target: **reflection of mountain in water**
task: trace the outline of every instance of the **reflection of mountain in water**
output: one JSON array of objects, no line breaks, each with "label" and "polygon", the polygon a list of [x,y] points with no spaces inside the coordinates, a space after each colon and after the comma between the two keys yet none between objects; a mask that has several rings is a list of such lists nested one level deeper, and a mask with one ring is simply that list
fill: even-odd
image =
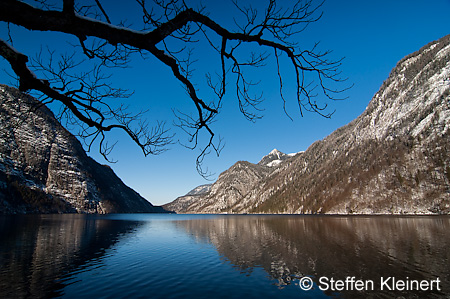
[{"label": "reflection of mountain in water", "polygon": [[[375,284],[375,291],[364,293],[348,292],[343,296],[392,296],[392,292],[380,293],[379,283],[381,277],[395,277],[399,279],[407,279],[428,280],[440,278],[442,291],[448,294],[450,287],[449,253],[450,239],[448,233],[450,226],[450,218],[426,217],[415,218],[409,217],[338,217],[242,216],[221,217],[222,218],[181,221],[177,224],[200,240],[206,239],[216,246],[219,253],[242,270],[251,274],[253,267],[261,267],[274,278],[278,280],[280,286],[291,283],[295,279],[305,275],[312,276],[317,284],[319,277],[344,279],[348,276],[364,280],[373,280]],[[428,297],[432,295],[441,296],[439,292],[427,292],[422,294]],[[409,297],[422,295],[418,294],[404,293]],[[404,295],[397,291],[394,295]]]},{"label": "reflection of mountain in water", "polygon": [[81,268],[89,261],[100,263],[107,250],[126,234],[137,228],[138,222],[122,221],[112,221],[85,215],[57,215],[35,216],[29,216],[0,218],[0,298],[45,298],[63,295],[63,288],[71,281],[67,281],[71,275],[65,276],[68,272]]}]

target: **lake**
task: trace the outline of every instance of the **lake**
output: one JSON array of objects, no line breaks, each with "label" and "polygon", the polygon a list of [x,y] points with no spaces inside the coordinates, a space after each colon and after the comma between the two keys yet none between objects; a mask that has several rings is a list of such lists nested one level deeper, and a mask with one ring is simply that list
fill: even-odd
[{"label": "lake", "polygon": [[118,214],[114,215],[46,215],[0,216],[0,298],[224,298],[326,298],[330,297],[356,298],[389,298],[403,296],[407,298],[450,298],[450,217],[440,216],[403,217],[399,216],[347,216],[230,215]]}]

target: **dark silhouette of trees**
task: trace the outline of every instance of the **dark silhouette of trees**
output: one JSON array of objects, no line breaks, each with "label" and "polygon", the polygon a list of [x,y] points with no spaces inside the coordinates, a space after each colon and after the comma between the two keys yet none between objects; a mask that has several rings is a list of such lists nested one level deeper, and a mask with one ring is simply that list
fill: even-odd
[{"label": "dark silhouette of trees", "polygon": [[[321,52],[315,44],[311,49],[307,49],[295,38],[311,24],[320,19],[322,2],[316,3],[312,0],[291,1],[288,6],[283,6],[276,0],[268,0],[264,11],[242,5],[236,0],[231,0],[241,14],[240,18],[235,18],[235,29],[223,27],[210,18],[205,6],[189,6],[185,0],[137,0],[143,18],[131,27],[122,22],[114,24],[99,0],[83,1],[67,0],[61,1],[39,0],[24,2],[13,0],[1,0],[0,5],[0,20],[11,26],[16,25],[30,30],[59,32],[76,38],[79,42],[73,47],[74,53],[56,57],[50,48],[45,56],[39,53],[34,57],[28,57],[13,47],[13,36],[9,35],[6,40],[0,40],[0,55],[7,60],[18,79],[20,90],[38,92],[43,103],[59,101],[63,107],[58,115],[59,119],[81,127],[79,134],[90,149],[95,140],[100,140],[100,151],[106,158],[111,148],[106,142],[105,133],[114,129],[123,130],[142,150],[145,155],[161,153],[174,138],[163,122],[151,128],[141,113],[131,115],[124,104],[118,107],[111,105],[111,99],[123,99],[122,104],[133,95],[131,91],[110,85],[111,68],[126,67],[132,59],[153,57],[173,72],[174,80],[182,83],[195,108],[195,116],[179,109],[173,110],[179,121],[177,125],[189,135],[187,146],[194,148],[199,146],[203,149],[197,160],[197,166],[200,173],[204,174],[201,165],[204,155],[211,151],[220,152],[222,144],[211,128],[211,124],[220,112],[224,96],[229,88],[227,84],[230,80],[242,114],[251,121],[261,117],[259,105],[263,100],[261,96],[253,96],[256,83],[245,71],[252,67],[264,67],[271,53],[275,59],[273,70],[279,78],[279,91],[284,107],[287,100],[284,95],[283,79],[286,75],[280,68],[281,60],[286,60],[291,65],[295,79],[296,100],[300,111],[312,111],[329,118],[326,105],[317,104],[316,97],[321,96],[334,101],[345,88],[335,89],[335,83],[343,81],[338,70],[342,60],[330,61],[328,51]],[[216,96],[205,99],[197,89],[193,77],[195,59],[213,59],[208,57],[194,57],[195,46],[201,39],[210,45],[220,61],[220,69],[211,71],[206,77],[206,82]],[[199,134],[202,130],[209,135],[207,143],[199,145]],[[81,72],[76,71],[81,63],[90,70]],[[184,46],[175,49],[173,41]]]}]

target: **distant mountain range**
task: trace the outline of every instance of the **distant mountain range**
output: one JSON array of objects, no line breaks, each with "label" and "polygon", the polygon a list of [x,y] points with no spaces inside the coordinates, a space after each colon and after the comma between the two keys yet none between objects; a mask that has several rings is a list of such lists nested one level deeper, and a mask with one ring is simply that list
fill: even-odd
[{"label": "distant mountain range", "polygon": [[60,125],[51,111],[35,99],[12,88],[0,84],[0,214],[47,213],[124,213],[147,212],[165,212],[161,207],[155,207],[133,190],[125,185],[115,174],[109,166],[101,165],[86,155],[79,141],[70,133]]},{"label": "distant mountain range", "polygon": [[337,130],[324,139],[313,144],[304,152],[291,157],[275,150],[265,157],[257,164],[240,161],[221,174],[216,182],[199,193],[180,197],[163,207],[178,213],[298,213],[313,214],[317,213],[340,214],[449,214],[450,208],[450,35],[424,47],[399,61],[379,90],[372,99],[363,114],[347,125]]},{"label": "distant mountain range", "polygon": [[285,154],[275,149],[262,158],[258,164],[254,164],[246,161],[240,161],[236,163],[229,169],[222,173],[214,184],[204,185],[197,187],[183,196],[179,197],[172,202],[163,206],[165,209],[179,213],[217,213],[227,211],[227,207],[231,206],[238,202],[256,186],[260,182],[274,172],[276,172],[283,164],[297,154]]}]

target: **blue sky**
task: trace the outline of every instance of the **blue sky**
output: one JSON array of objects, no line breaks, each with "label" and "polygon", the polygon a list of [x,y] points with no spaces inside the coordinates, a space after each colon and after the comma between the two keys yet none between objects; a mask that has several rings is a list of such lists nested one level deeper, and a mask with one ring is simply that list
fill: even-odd
[{"label": "blue sky", "polygon": [[[330,120],[308,112],[301,118],[292,97],[288,106],[293,122],[284,114],[281,100],[279,96],[275,65],[269,65],[255,73],[255,80],[261,79],[260,89],[266,100],[262,105],[264,117],[254,123],[247,121],[239,111],[234,93],[230,92],[225,96],[223,109],[212,129],[224,139],[225,146],[220,156],[210,155],[205,159],[205,166],[217,176],[237,161],[244,160],[257,163],[260,158],[275,148],[287,153],[305,150],[315,141],[323,138],[338,128],[348,123],[362,113],[397,61],[428,43],[450,33],[450,22],[448,15],[450,8],[450,0],[341,1],[327,0],[323,7],[323,18],[298,36],[298,42],[308,46],[320,40],[320,49],[333,51],[331,58],[345,57],[341,70],[353,87],[345,93],[346,100],[329,103],[330,111],[337,110]],[[168,151],[160,155],[144,157],[136,145],[121,133],[112,133],[109,140],[118,142],[111,156],[117,163],[109,164],[124,182],[154,204],[166,203],[187,192],[198,185],[209,183],[196,172],[195,161],[200,149],[190,150],[178,144],[171,145]],[[174,119],[171,108],[194,111],[192,103],[167,67],[151,60],[136,60],[126,70],[116,70],[113,80],[123,87],[135,90],[135,94],[130,100],[131,109],[149,109],[149,121],[164,120],[170,125]],[[58,35],[46,33],[32,34],[18,28],[12,28],[14,45],[18,50],[31,55],[46,44],[59,48],[68,46]],[[230,1],[203,1],[211,17],[224,27],[232,26],[233,7]],[[128,4],[132,1],[103,1],[113,20],[126,19],[130,22],[138,16],[132,5],[123,8],[123,2]],[[203,48],[198,46],[197,53],[201,58],[196,66],[201,70],[211,67],[211,57],[203,53]],[[0,83],[11,82],[3,70],[9,67],[0,59]],[[205,80],[200,75],[196,83],[200,93],[206,88]],[[108,164],[96,151],[90,151],[90,155],[102,164]],[[5,24],[0,23],[0,39],[8,39]],[[173,127],[179,141],[186,140],[186,136]],[[266,1],[246,1],[257,7],[265,5]]]}]

